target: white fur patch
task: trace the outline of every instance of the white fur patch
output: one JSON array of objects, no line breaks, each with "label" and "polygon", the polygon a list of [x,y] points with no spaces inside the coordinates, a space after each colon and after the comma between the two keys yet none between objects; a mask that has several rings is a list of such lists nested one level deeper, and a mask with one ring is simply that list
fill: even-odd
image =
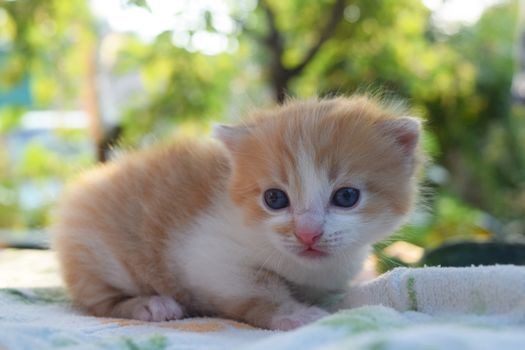
[{"label": "white fur patch", "polygon": [[249,281],[254,267],[257,266],[258,247],[254,239],[250,239],[249,230],[243,225],[240,211],[224,196],[217,201],[217,205],[199,217],[196,224],[191,227],[186,235],[187,239],[182,245],[174,241],[171,249],[172,255],[172,263],[182,267],[184,282],[189,287],[204,291],[209,291],[220,296],[236,298],[249,296],[259,293]]}]

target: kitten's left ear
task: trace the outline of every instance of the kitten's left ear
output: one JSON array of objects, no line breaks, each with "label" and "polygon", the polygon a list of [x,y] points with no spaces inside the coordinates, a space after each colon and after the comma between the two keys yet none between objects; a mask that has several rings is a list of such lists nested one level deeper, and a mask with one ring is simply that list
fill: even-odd
[{"label": "kitten's left ear", "polygon": [[219,140],[231,151],[233,151],[237,149],[240,142],[243,137],[248,134],[248,128],[245,126],[231,126],[219,124],[213,124],[213,131],[212,135]]},{"label": "kitten's left ear", "polygon": [[394,137],[397,144],[405,151],[406,155],[412,155],[414,152],[418,144],[422,126],[421,125],[421,121],[417,118],[405,116],[381,122],[381,127],[386,134]]}]

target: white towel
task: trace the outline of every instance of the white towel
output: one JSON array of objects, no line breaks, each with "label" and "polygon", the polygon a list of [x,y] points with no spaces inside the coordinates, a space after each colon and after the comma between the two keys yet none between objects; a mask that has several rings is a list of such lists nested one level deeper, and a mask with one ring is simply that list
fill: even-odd
[{"label": "white towel", "polygon": [[489,315],[511,313],[516,313],[523,316],[525,321],[525,266],[497,265],[495,266],[463,267],[464,268],[448,267],[397,268],[371,281],[352,286],[344,302],[345,307],[352,308],[367,305],[383,305],[401,311],[413,310],[431,314],[468,314]]}]

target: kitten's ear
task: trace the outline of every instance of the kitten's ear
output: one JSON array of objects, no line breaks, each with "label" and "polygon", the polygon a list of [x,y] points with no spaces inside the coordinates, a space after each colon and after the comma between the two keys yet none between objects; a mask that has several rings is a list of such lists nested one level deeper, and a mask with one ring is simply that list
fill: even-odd
[{"label": "kitten's ear", "polygon": [[401,117],[384,121],[380,124],[385,134],[395,137],[394,138],[398,145],[400,145],[407,155],[412,155],[418,144],[422,127],[419,119],[412,117],[404,116],[406,117]]},{"label": "kitten's ear", "polygon": [[238,146],[241,140],[244,136],[248,134],[248,128],[245,126],[231,126],[219,124],[213,124],[213,131],[212,135],[223,143],[230,151],[234,151]]}]

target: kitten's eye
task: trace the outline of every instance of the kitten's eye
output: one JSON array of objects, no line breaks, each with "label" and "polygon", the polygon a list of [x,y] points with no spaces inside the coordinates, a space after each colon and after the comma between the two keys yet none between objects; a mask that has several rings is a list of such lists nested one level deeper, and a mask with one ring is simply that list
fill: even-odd
[{"label": "kitten's eye", "polygon": [[348,187],[344,187],[337,190],[334,194],[332,198],[332,203],[336,206],[347,208],[353,207],[358,201],[360,196],[360,191],[354,188]]},{"label": "kitten's eye", "polygon": [[268,207],[275,210],[282,209],[289,206],[289,200],[285,192],[281,190],[277,189],[270,189],[266,191],[265,190],[264,197],[265,203],[266,203]]}]

